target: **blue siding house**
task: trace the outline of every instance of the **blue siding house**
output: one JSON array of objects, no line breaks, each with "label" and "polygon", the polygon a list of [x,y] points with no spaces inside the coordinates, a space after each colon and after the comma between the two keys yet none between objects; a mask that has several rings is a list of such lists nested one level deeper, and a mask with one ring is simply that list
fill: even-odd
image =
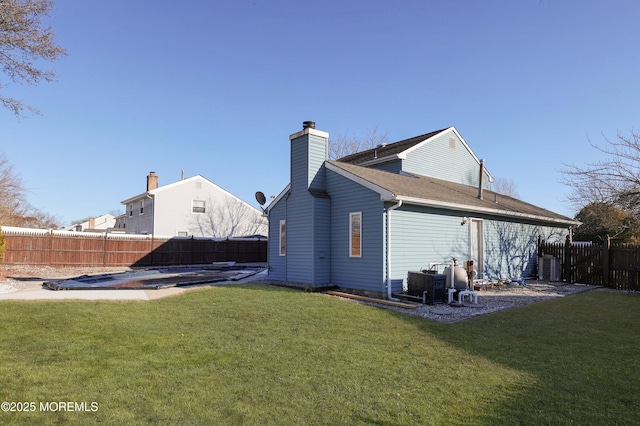
[{"label": "blue siding house", "polygon": [[269,219],[269,275],[271,279],[308,285],[313,287],[333,285],[369,293],[389,296],[406,288],[407,272],[427,268],[431,263],[473,259],[479,274],[488,279],[525,277],[534,273],[537,265],[537,239],[540,234],[547,241],[563,241],[577,221],[511,197],[491,191],[492,177],[455,128],[451,127],[353,154],[334,161],[327,160],[329,134],[315,129],[315,122],[304,122],[302,130],[290,136],[291,181],[266,209]]}]

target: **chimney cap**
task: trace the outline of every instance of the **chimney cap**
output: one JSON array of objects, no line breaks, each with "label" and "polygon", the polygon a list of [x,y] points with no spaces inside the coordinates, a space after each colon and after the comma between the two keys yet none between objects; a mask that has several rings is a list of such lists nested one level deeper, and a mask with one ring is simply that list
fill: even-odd
[{"label": "chimney cap", "polygon": [[303,129],[309,128],[314,129],[315,129],[316,125],[317,124],[313,121],[304,121],[303,124]]}]

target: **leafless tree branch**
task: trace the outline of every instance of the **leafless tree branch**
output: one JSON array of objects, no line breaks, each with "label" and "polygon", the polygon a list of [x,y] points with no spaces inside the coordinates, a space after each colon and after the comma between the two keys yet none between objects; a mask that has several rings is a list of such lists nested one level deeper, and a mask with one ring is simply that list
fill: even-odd
[{"label": "leafless tree branch", "polygon": [[330,137],[329,144],[329,159],[335,160],[351,154],[372,148],[384,144],[388,143],[388,138],[386,134],[382,134],[378,132],[378,128],[377,127],[361,136],[347,136],[343,134],[338,134]]},{"label": "leafless tree branch", "polygon": [[[54,43],[54,34],[51,28],[44,25],[43,21],[49,14],[54,5],[53,0],[0,0],[0,69],[8,78],[9,83],[4,83],[0,82],[0,90],[7,88],[10,83],[25,83],[33,86],[43,81],[49,82],[55,80],[56,75],[53,71],[40,68],[38,61],[44,60],[51,61],[67,54],[66,50]],[[0,104],[18,116],[25,110],[37,113],[37,110],[26,105],[17,99],[0,94]]]},{"label": "leafless tree branch", "polygon": [[602,160],[586,164],[585,166],[578,166],[571,164],[564,164],[562,183],[573,188],[567,199],[578,206],[584,206],[592,202],[601,202],[615,205],[625,210],[637,210],[640,199],[640,134],[632,129],[631,136],[626,136],[620,133],[617,134],[617,138],[612,140],[605,137],[606,145],[597,145],[590,141],[591,146],[605,156]]}]

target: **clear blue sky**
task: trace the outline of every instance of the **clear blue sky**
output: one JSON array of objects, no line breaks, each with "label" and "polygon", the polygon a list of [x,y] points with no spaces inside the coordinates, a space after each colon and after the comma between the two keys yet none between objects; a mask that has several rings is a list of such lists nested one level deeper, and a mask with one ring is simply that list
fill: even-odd
[{"label": "clear blue sky", "polygon": [[564,200],[569,189],[560,183],[562,162],[580,164],[599,159],[588,140],[599,143],[620,133],[627,135],[640,124],[640,1],[543,0],[497,1],[282,1],[250,0],[208,1],[124,0],[102,1],[57,0],[51,23],[61,44],[70,55],[49,65],[58,73],[58,81],[33,87],[16,85],[8,92],[43,112],[17,120],[8,110],[0,110],[0,146],[29,189],[28,198],[32,205],[61,218],[63,222],[123,209],[120,201],[145,191],[147,172],[156,171],[162,186],[179,180],[183,169],[187,177],[200,174],[255,206],[254,191],[276,196],[289,181],[289,135],[301,129],[303,120],[316,120],[317,128],[334,134],[359,135],[376,128],[395,141],[454,125],[495,177],[514,180],[521,199],[572,217],[576,209]]}]

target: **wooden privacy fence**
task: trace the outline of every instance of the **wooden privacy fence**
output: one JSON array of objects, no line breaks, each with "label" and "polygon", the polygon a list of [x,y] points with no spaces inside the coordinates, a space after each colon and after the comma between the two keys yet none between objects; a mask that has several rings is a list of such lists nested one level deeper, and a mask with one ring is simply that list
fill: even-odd
[{"label": "wooden privacy fence", "polygon": [[35,265],[61,267],[161,266],[176,265],[205,264],[216,262],[267,262],[267,242],[264,238],[232,239],[221,240],[217,239],[190,237],[158,237],[143,235],[75,232],[2,227],[2,234],[6,242],[6,251],[2,263],[8,265]]},{"label": "wooden privacy fence", "polygon": [[638,290],[640,282],[640,246],[614,243],[608,241],[602,244],[574,243],[568,239],[563,243],[547,243],[539,239],[538,246],[538,257],[551,256],[558,261],[561,271],[559,278],[564,281],[571,283],[578,283],[596,285],[625,290]]}]

